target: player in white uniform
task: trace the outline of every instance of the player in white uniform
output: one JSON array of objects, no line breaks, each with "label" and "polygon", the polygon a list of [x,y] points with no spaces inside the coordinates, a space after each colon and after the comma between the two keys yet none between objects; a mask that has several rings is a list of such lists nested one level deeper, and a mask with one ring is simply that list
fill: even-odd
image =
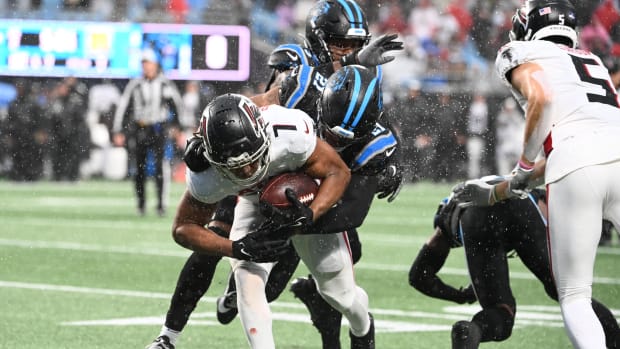
[{"label": "player in white uniform", "polygon": [[[530,0],[513,18],[512,41],[500,49],[496,61],[497,72],[518,100],[525,111],[526,125],[522,154],[510,180],[491,187],[472,180],[460,194],[460,200],[482,205],[515,196],[515,191],[524,189],[529,181],[543,174],[548,194],[548,231],[552,266],[565,326],[572,344],[578,348],[605,348],[605,339],[602,328],[591,307],[593,269],[603,218],[609,219],[617,228],[620,221],[620,132],[620,102],[606,69],[598,56],[575,48],[577,37],[575,30],[576,16],[574,8],[568,0]],[[546,166],[534,166],[534,160],[542,150],[545,154]]]},{"label": "player in white uniform", "polygon": [[[289,212],[289,218],[304,225],[310,225],[334,205],[343,193],[350,179],[350,171],[332,147],[316,137],[313,121],[305,112],[272,105],[259,110],[249,99],[239,95],[228,94],[215,98],[204,110],[198,134],[204,139],[206,150],[204,154],[212,166],[203,172],[187,171],[187,190],[179,206],[173,227],[173,235],[178,244],[198,252],[229,256],[237,284],[239,313],[251,348],[274,348],[270,311],[265,295],[265,282],[274,263],[256,263],[277,260],[282,246],[278,233],[264,229],[264,220],[258,205],[258,191],[266,179],[281,172],[301,170],[322,181],[317,196],[309,207],[303,206],[294,196],[289,198],[297,209]],[[342,291],[337,297],[341,304],[350,306],[349,321],[355,334],[363,335],[370,327],[366,294],[354,284],[351,262],[344,236],[335,234],[319,239],[306,235],[296,235],[292,239],[309,270],[334,271],[337,276],[330,279],[330,289]],[[229,240],[221,237],[205,226],[215,210],[218,201],[231,194],[239,194]],[[262,238],[275,240],[272,246]],[[275,251],[273,256],[268,255],[271,250]]]}]

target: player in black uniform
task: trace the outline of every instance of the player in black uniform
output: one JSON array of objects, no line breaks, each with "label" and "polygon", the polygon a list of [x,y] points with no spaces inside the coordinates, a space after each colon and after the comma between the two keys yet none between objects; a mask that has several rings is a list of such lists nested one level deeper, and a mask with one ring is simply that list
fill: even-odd
[{"label": "player in black uniform", "polygon": [[[524,264],[541,282],[548,296],[557,301],[558,297],[550,266],[546,235],[546,215],[545,190],[535,188],[524,197],[507,200],[489,207],[459,207],[456,200],[444,199],[439,206],[434,221],[435,233],[419,252],[409,272],[409,284],[425,295],[458,303],[471,303],[478,299],[483,310],[474,315],[471,321],[458,321],[452,327],[452,348],[477,348],[481,342],[502,341],[510,337],[516,313],[516,303],[510,287],[507,256],[512,251],[516,252]],[[443,265],[451,248],[464,247],[470,278],[474,284],[458,289],[443,283],[437,274]],[[604,327],[609,348],[616,348],[620,339],[620,328],[611,312],[602,304],[593,299],[592,306]],[[499,182],[500,177],[485,177],[490,183]]]},{"label": "player in black uniform", "polygon": [[[270,84],[274,87],[264,95],[276,99],[272,100],[261,97],[253,100],[258,104],[274,103],[302,109],[312,116],[316,116],[316,101],[329,76],[334,70],[351,63],[362,63],[366,65],[381,64],[391,61],[394,57],[384,56],[384,52],[402,49],[402,42],[394,41],[395,36],[384,36],[362,48],[369,41],[368,26],[363,12],[353,0],[345,1],[319,1],[307,19],[314,23],[306,26],[318,36],[321,31],[320,40],[310,39],[303,45],[283,45],[274,50],[269,60],[269,64],[274,70]],[[221,258],[193,253],[181,270],[162,331],[148,349],[164,349],[173,348],[180,333],[186,324],[192,311],[210,286],[217,264]],[[221,202],[209,225],[210,229],[227,236],[232,222],[235,201],[235,197],[230,197]],[[380,197],[393,197],[400,185],[402,176],[397,165],[392,163],[381,175]],[[266,291],[269,300],[275,299],[285,287],[295,269],[278,270],[277,266],[271,272]],[[201,142],[190,139],[186,148],[184,159],[191,170],[196,171],[204,170],[209,166],[202,155]],[[224,312],[218,312],[218,318],[223,324],[232,321],[236,314],[236,304],[235,293],[231,291],[218,305],[229,305],[234,307],[224,308]],[[284,80],[290,70],[297,67],[298,72],[291,78]],[[319,47],[310,43],[317,42],[325,51],[315,54]],[[351,243],[355,246],[355,240],[350,236]]]}]

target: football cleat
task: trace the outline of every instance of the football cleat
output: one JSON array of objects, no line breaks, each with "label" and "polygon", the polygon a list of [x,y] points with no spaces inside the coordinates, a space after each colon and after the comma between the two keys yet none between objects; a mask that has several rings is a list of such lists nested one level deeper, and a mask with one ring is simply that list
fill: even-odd
[{"label": "football cleat", "polygon": [[476,323],[467,321],[458,321],[453,325],[451,333],[452,349],[473,349],[478,348],[481,340],[481,335],[482,335],[480,327]]},{"label": "football cleat", "polygon": [[359,337],[354,336],[350,331],[349,333],[351,344],[351,349],[375,349],[375,335],[374,320],[373,316],[369,312],[370,322],[370,327],[366,335]]},{"label": "football cleat", "polygon": [[290,289],[294,296],[299,299],[305,304],[309,311],[313,325],[317,328],[323,337],[333,332],[339,340],[339,332],[341,324],[341,314],[324,300],[318,292],[315,283],[310,274],[309,278],[296,278],[291,284]]},{"label": "football cleat", "polygon": [[224,325],[229,324],[236,316],[238,312],[237,305],[237,295],[236,291],[232,291],[218,298],[216,302],[217,306],[217,318],[220,323]]},{"label": "football cleat", "polygon": [[159,336],[149,345],[144,349],[175,349],[175,346],[171,344],[169,338],[166,336]]}]

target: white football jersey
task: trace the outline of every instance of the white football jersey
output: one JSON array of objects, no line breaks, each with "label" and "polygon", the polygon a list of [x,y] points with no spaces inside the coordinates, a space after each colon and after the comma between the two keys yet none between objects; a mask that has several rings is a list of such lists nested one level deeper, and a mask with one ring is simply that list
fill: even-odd
[{"label": "white football jersey", "polygon": [[544,71],[549,90],[552,95],[550,109],[549,122],[540,124],[549,129],[542,130],[547,137],[543,144],[536,145],[546,153],[547,159],[545,178],[546,183],[554,182],[572,171],[586,166],[604,163],[620,159],[620,101],[605,67],[597,55],[544,40],[514,41],[502,47],[499,51],[496,59],[495,66],[500,79],[507,85],[524,110],[527,110],[527,100],[515,90],[507,79],[506,73],[521,64],[531,62],[538,64]]},{"label": "white football jersey", "polygon": [[[267,173],[265,179],[284,172],[294,171],[302,167],[315,149],[317,140],[313,120],[304,112],[297,109],[288,109],[274,104],[260,109],[264,121],[267,125],[266,131],[271,140],[269,152],[269,160]],[[189,193],[196,199],[205,203],[214,203],[229,195],[233,195],[254,192],[252,188],[245,187],[230,181],[215,168],[212,166],[205,171],[201,172],[186,171],[186,182]]]}]

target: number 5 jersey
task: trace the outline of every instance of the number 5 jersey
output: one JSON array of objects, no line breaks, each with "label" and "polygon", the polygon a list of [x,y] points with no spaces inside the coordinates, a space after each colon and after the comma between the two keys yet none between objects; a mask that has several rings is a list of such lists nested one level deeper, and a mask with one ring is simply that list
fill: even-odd
[{"label": "number 5 jersey", "polygon": [[620,102],[613,86],[607,70],[599,57],[591,53],[543,40],[513,41],[500,48],[495,63],[498,76],[509,88],[524,110],[527,110],[527,100],[511,86],[509,80],[511,71],[518,66],[530,62],[535,63],[543,69],[544,75],[537,79],[548,95],[550,102],[534,132],[540,135],[537,139],[539,144],[533,144],[540,150],[544,150],[547,160],[545,175],[545,183],[551,183],[582,167],[610,162],[620,159]]}]

